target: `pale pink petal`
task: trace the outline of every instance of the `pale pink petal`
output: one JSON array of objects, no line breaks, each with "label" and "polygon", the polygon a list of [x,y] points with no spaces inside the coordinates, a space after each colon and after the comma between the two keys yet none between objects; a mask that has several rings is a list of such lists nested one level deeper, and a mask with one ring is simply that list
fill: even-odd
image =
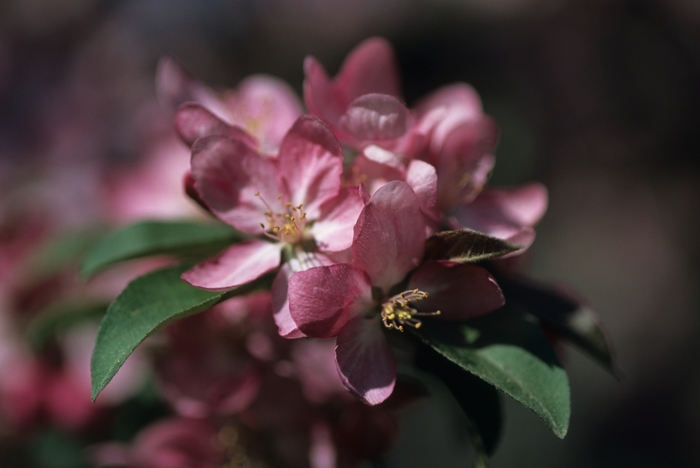
[{"label": "pale pink petal", "polygon": [[292,269],[288,261],[280,269],[271,287],[272,301],[272,305],[274,313],[273,317],[278,328],[279,335],[286,338],[299,338],[307,336],[300,331],[296,323],[292,317],[289,308],[288,292],[289,278],[295,273]]},{"label": "pale pink petal", "polygon": [[414,119],[408,108],[395,97],[384,94],[365,94],[354,100],[338,121],[338,127],[352,138],[360,142],[394,140],[405,135],[413,124]]},{"label": "pale pink petal", "polygon": [[410,277],[408,289],[416,288],[429,294],[428,298],[415,302],[414,306],[420,311],[429,312],[440,310],[441,314],[435,318],[446,320],[465,320],[486,314],[504,305],[505,301],[502,291],[494,279],[486,269],[472,264],[429,262],[420,266]]},{"label": "pale pink petal", "polygon": [[538,183],[532,183],[520,187],[505,189],[489,189],[482,192],[472,203],[462,206],[455,214],[461,226],[477,230],[523,246],[521,252],[531,244],[534,239],[534,231],[531,227],[540,220],[546,210],[548,201],[546,188]]},{"label": "pale pink petal", "polygon": [[405,166],[403,160],[399,155],[392,151],[387,150],[376,145],[369,145],[362,150],[362,155],[368,160],[398,170],[404,170]]},{"label": "pale pink petal", "polygon": [[191,175],[195,182],[194,186],[196,193],[209,209],[221,219],[242,231],[252,233],[262,233],[261,223],[265,224],[268,220],[264,213],[271,210],[278,212],[283,210],[277,197],[282,192],[277,183],[278,170],[276,161],[260,157],[249,145],[239,139],[216,136],[210,136],[198,139],[192,150]]},{"label": "pale pink petal", "polygon": [[417,116],[422,117],[436,109],[442,107],[452,107],[459,108],[463,116],[467,118],[473,118],[482,114],[482,106],[480,98],[477,92],[469,85],[465,83],[454,83],[454,84],[442,87],[420,101],[415,107]]},{"label": "pale pink petal", "polygon": [[234,245],[226,249],[217,256],[199,263],[182,274],[182,279],[197,287],[210,290],[225,290],[248,283],[279,266],[280,262],[281,250],[284,244],[279,242],[272,243],[254,239],[250,239]]},{"label": "pale pink petal", "polygon": [[179,107],[176,114],[174,122],[175,129],[184,142],[191,146],[199,138],[210,135],[215,135],[228,136],[239,139],[254,148],[257,146],[257,140],[240,128],[231,126],[217,117],[203,106],[194,102],[186,102]]},{"label": "pale pink petal", "polygon": [[336,346],[336,358],[337,366],[343,385],[355,396],[367,404],[374,405],[381,403],[389,397],[393,391],[396,380],[396,361],[390,345],[382,329],[381,323],[378,315],[371,318],[358,316],[348,322],[337,337]]},{"label": "pale pink petal", "polygon": [[342,153],[340,144],[328,126],[320,120],[309,115],[304,115],[298,119],[283,140],[279,154],[280,172],[292,204],[303,204],[304,210],[310,219],[314,219],[319,216],[320,207],[324,202],[336,196],[341,185],[342,163]]},{"label": "pale pink petal", "polygon": [[302,332],[309,336],[320,338],[329,338],[337,335],[351,317],[366,309],[371,302],[371,286],[367,277],[361,270],[350,264],[338,264],[325,267],[317,267],[296,273],[290,277],[288,293],[291,317]]},{"label": "pale pink petal", "polygon": [[338,252],[351,247],[353,240],[353,228],[364,206],[358,187],[349,187],[341,190],[338,196],[324,204],[319,219],[313,224],[311,231],[319,249],[328,252]]},{"label": "pale pink petal", "polygon": [[267,75],[253,75],[242,81],[237,88],[235,94],[226,97],[231,123],[240,126],[253,134],[260,141],[262,153],[274,153],[279,148],[284,136],[296,120],[303,113],[301,102],[290,86],[282,80]]},{"label": "pale pink petal", "polygon": [[355,229],[353,247],[353,262],[367,273],[372,281],[372,285],[380,287],[386,292],[405,277],[407,273],[418,265],[423,256],[424,242],[426,237],[425,226],[418,198],[409,185],[401,181],[391,181],[375,192],[359,216]]},{"label": "pale pink petal", "polygon": [[367,39],[354,48],[346,58],[336,79],[336,88],[346,96],[348,102],[364,94],[375,93],[387,94],[397,97],[401,96],[397,62],[392,45],[383,38],[374,37]]},{"label": "pale pink petal", "polygon": [[437,199],[437,174],[435,169],[431,164],[418,160],[412,160],[409,164],[406,174],[406,181],[411,187],[419,198],[421,206],[426,210],[432,210],[435,206]]}]

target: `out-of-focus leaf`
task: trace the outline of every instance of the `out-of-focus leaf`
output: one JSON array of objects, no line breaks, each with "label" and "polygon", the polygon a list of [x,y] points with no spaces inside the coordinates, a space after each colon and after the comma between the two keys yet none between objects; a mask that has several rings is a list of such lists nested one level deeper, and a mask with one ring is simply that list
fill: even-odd
[{"label": "out-of-focus leaf", "polygon": [[494,453],[501,435],[503,419],[502,415],[501,398],[498,390],[492,385],[487,383],[469,372],[464,372],[459,366],[448,360],[425,345],[419,352],[416,358],[416,364],[420,369],[437,377],[446,385],[452,395],[465,413],[469,421],[467,429],[474,447],[477,453],[477,458],[481,460],[477,466],[488,466],[488,458]]},{"label": "out-of-focus leaf", "polygon": [[264,277],[250,284],[231,291],[208,291],[196,288],[181,280],[180,276],[189,266],[180,265],[154,271],[133,280],[109,307],[99,329],[91,362],[92,384],[92,395],[93,401],[109,382],[137,346],[152,333],[175,320],[206,310],[224,299],[256,289],[264,282],[269,282],[269,277]]},{"label": "out-of-focus leaf", "polygon": [[66,433],[55,430],[47,430],[34,438],[32,444],[31,455],[34,462],[33,466],[40,468],[87,468],[88,466],[84,449],[78,439]]},{"label": "out-of-focus leaf", "polygon": [[620,378],[622,374],[616,364],[614,350],[598,315],[588,307],[573,297],[552,287],[523,278],[511,278],[503,279],[499,278],[498,282],[507,298],[518,303],[565,339],[573,344],[596,360],[616,377]]},{"label": "out-of-focus leaf", "polygon": [[144,221],[126,227],[112,233],[107,236],[89,251],[83,261],[81,272],[82,277],[88,277],[111,265],[122,261],[156,255],[201,256],[213,255],[223,248],[240,239],[240,234],[228,225],[211,223],[199,223],[187,221]]},{"label": "out-of-focus leaf", "polygon": [[101,317],[107,309],[108,304],[104,303],[88,302],[79,302],[71,301],[68,302],[56,304],[49,309],[43,311],[32,320],[27,328],[26,335],[31,346],[35,349],[40,350],[55,337],[65,330],[82,323],[91,321],[95,321]]},{"label": "out-of-focus leaf", "polygon": [[475,262],[499,257],[519,249],[520,247],[494,237],[468,229],[444,231],[432,236],[426,240],[425,249],[425,260],[448,260],[458,262]]},{"label": "out-of-focus leaf", "polygon": [[462,368],[496,387],[538,414],[559,438],[563,438],[567,433],[570,414],[570,395],[567,375],[561,366],[552,347],[537,323],[518,311],[505,307],[483,317],[460,323],[450,323],[433,320],[424,322],[419,332],[423,340],[437,352]]},{"label": "out-of-focus leaf", "polygon": [[35,280],[48,276],[67,268],[76,269],[86,252],[93,247],[104,234],[104,230],[100,228],[84,230],[65,233],[52,238],[35,249],[22,266],[25,273]]}]

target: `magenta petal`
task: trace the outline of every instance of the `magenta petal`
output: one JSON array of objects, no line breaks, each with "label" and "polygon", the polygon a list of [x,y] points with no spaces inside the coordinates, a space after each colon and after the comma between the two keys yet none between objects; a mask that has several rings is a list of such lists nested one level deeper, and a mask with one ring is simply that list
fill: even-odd
[{"label": "magenta petal", "polygon": [[351,247],[353,240],[353,228],[364,206],[358,187],[349,187],[341,190],[338,196],[323,205],[321,215],[311,228],[313,236],[320,250],[328,252],[338,252]]},{"label": "magenta petal", "polygon": [[311,337],[324,338],[329,338],[337,335],[350,318],[366,309],[371,302],[371,287],[365,274],[353,265],[347,264],[338,264],[329,266],[318,267],[298,272],[290,277],[288,294],[291,317],[303,333]]},{"label": "magenta petal", "polygon": [[486,269],[472,264],[429,262],[420,266],[410,277],[408,289],[416,288],[429,294],[428,298],[415,302],[415,306],[419,311],[430,312],[440,310],[441,314],[437,318],[448,320],[464,320],[480,316],[496,309],[504,305],[505,301],[502,291],[494,279]]},{"label": "magenta petal", "polygon": [[392,96],[383,94],[366,94],[354,100],[350,105],[344,115],[339,118],[338,127],[355,139],[361,142],[393,140],[405,135],[411,127],[414,119],[407,107],[396,98]]},{"label": "magenta petal", "polygon": [[233,245],[222,252],[217,256],[199,263],[182,274],[182,279],[197,287],[210,290],[225,290],[248,283],[279,266],[281,251],[284,244],[280,243],[272,243],[259,240],[251,239]]},{"label": "magenta petal", "polygon": [[353,249],[353,262],[367,273],[372,281],[372,285],[380,287],[386,292],[405,277],[407,273],[418,265],[423,256],[426,234],[419,199],[409,185],[401,181],[393,181],[384,185],[374,193],[361,213],[355,226]]},{"label": "magenta petal", "polygon": [[264,212],[269,211],[271,205],[278,211],[282,211],[276,196],[281,192],[277,182],[278,169],[275,161],[261,157],[246,142],[239,139],[216,136],[210,136],[198,139],[192,150],[191,174],[195,182],[194,188],[201,199],[220,219],[245,232],[260,233],[262,229],[259,224],[268,222]]},{"label": "magenta petal", "polygon": [[391,395],[396,381],[396,361],[392,350],[386,337],[383,332],[379,315],[372,318],[356,317],[349,321],[338,336],[336,343],[336,358],[337,366],[343,385],[355,396],[367,404],[374,405],[381,403]]},{"label": "magenta petal", "polygon": [[309,115],[305,115],[298,118],[283,140],[279,153],[280,171],[290,199],[293,204],[303,204],[309,218],[313,219],[318,216],[321,204],[337,195],[341,185],[342,163],[342,153],[340,144],[328,126],[320,120]]},{"label": "magenta petal", "polygon": [[421,117],[440,107],[445,107],[458,108],[463,117],[468,118],[473,118],[482,114],[482,104],[477,92],[469,85],[465,83],[454,83],[454,84],[442,87],[419,102],[416,106],[417,115]]},{"label": "magenta petal", "polygon": [[393,48],[389,42],[382,38],[374,37],[366,40],[354,48],[345,60],[336,79],[336,88],[347,97],[348,102],[362,95],[372,93],[380,93],[400,97],[400,92],[398,68]]},{"label": "magenta petal", "polygon": [[202,137],[210,135],[216,135],[229,136],[239,139],[252,147],[257,147],[257,141],[243,130],[237,127],[233,127],[227,124],[201,105],[194,102],[187,102],[179,107],[175,117],[174,125],[178,134],[186,144],[192,146],[196,140]]}]

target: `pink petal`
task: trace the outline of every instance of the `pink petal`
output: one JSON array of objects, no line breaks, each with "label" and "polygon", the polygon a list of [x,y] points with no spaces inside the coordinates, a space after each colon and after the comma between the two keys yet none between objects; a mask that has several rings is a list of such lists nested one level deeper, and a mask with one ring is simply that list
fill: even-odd
[{"label": "pink petal", "polygon": [[319,249],[328,252],[338,252],[351,247],[353,240],[353,228],[364,206],[358,187],[349,187],[341,190],[338,196],[324,204],[319,218],[312,227],[311,231]]},{"label": "pink petal", "polygon": [[416,288],[429,294],[428,298],[415,302],[414,306],[420,311],[429,312],[440,310],[442,315],[435,317],[446,320],[464,320],[480,316],[496,309],[504,305],[505,301],[502,291],[494,279],[486,269],[472,264],[429,262],[420,266],[410,277],[408,289]]},{"label": "pink petal", "polygon": [[442,87],[419,102],[416,106],[416,112],[419,117],[423,117],[435,109],[442,107],[446,107],[459,108],[462,115],[467,118],[482,115],[482,104],[478,93],[469,85],[465,83],[454,83],[454,84]]},{"label": "pink petal", "polygon": [[225,290],[248,283],[279,266],[281,251],[284,244],[267,242],[255,239],[251,239],[233,245],[222,252],[215,258],[206,260],[196,265],[182,274],[182,279],[196,287],[211,290]]},{"label": "pink petal", "polygon": [[312,219],[318,217],[321,204],[337,195],[341,185],[342,163],[342,153],[340,144],[328,126],[320,120],[307,114],[298,119],[283,140],[279,154],[280,172],[292,204],[303,204],[308,217]]},{"label": "pink petal", "polygon": [[343,98],[335,92],[333,85],[324,68],[315,58],[309,56],[304,59],[304,68],[305,78],[303,87],[304,91],[304,100],[310,112],[332,125],[336,124],[338,119],[347,107],[349,100]]},{"label": "pink petal", "polygon": [[472,203],[462,206],[455,214],[459,224],[526,247],[530,245],[534,239],[534,231],[530,228],[540,220],[546,210],[548,200],[546,188],[538,183],[532,183],[520,187],[505,189],[488,189],[481,193]]},{"label": "pink petal", "polygon": [[406,181],[411,187],[419,198],[421,206],[426,210],[432,210],[435,206],[437,199],[437,174],[435,169],[432,165],[420,160],[414,160],[410,162],[406,175]]},{"label": "pink petal", "polygon": [[366,309],[371,302],[371,287],[367,277],[362,271],[350,264],[338,264],[334,265],[313,268],[295,273],[290,279],[288,293],[290,310],[292,318],[302,332],[309,336],[320,338],[329,338],[337,335],[351,317]]},{"label": "pink petal", "polygon": [[272,297],[272,305],[274,313],[273,317],[278,328],[279,335],[286,338],[299,338],[307,336],[300,331],[296,323],[292,317],[289,307],[288,292],[289,279],[294,273],[289,263],[284,263],[280,269],[272,285],[271,291]]},{"label": "pink petal", "polygon": [[392,151],[387,150],[376,145],[369,145],[363,149],[361,154],[368,160],[376,163],[385,166],[401,171],[405,169],[403,160],[399,155]]},{"label": "pink petal", "polygon": [[278,212],[283,209],[277,197],[282,191],[277,184],[278,169],[276,161],[260,157],[253,149],[242,140],[218,136],[210,136],[199,139],[193,147],[191,176],[195,181],[194,187],[201,200],[222,220],[242,231],[252,233],[262,233],[261,223],[266,223],[268,218],[263,214],[271,209]]},{"label": "pink petal", "polygon": [[423,256],[424,242],[426,237],[425,224],[421,212],[419,199],[409,185],[401,181],[391,181],[375,192],[361,213],[355,226],[353,249],[353,263],[367,273],[371,279],[373,286],[378,286],[386,292],[405,277],[407,273],[418,265]]},{"label": "pink petal", "polygon": [[272,153],[277,151],[285,135],[296,120],[303,113],[301,102],[291,87],[282,80],[267,75],[254,75],[247,78],[240,83],[235,93],[226,97],[230,119],[232,123],[246,129],[258,138],[262,147],[261,151],[265,153]]},{"label": "pink petal", "polygon": [[398,68],[393,48],[389,42],[382,38],[374,37],[366,40],[354,48],[345,60],[336,79],[336,88],[347,97],[347,103],[362,95],[372,93],[380,93],[400,97],[400,90]]},{"label": "pink petal", "polygon": [[354,100],[349,106],[347,110],[340,118],[338,122],[338,127],[352,138],[361,142],[393,140],[405,135],[413,124],[414,119],[407,107],[395,97],[384,94],[365,94]]},{"label": "pink petal", "polygon": [[192,146],[197,139],[209,135],[217,135],[228,136],[239,139],[243,141],[253,148],[257,146],[257,141],[242,129],[230,126],[201,105],[194,102],[186,102],[179,107],[175,117],[174,125],[178,134],[186,144]]},{"label": "pink petal", "polygon": [[396,380],[396,361],[392,350],[386,337],[383,332],[381,323],[378,315],[370,319],[359,316],[349,321],[337,337],[336,346],[336,358],[337,366],[343,385],[355,396],[367,404],[374,405],[381,403],[389,397],[393,391]]}]

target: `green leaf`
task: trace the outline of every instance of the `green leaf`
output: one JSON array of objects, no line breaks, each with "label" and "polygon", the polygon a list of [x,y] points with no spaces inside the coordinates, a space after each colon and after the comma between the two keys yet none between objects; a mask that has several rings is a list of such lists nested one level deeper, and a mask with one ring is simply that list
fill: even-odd
[{"label": "green leaf", "polygon": [[522,278],[499,278],[498,281],[509,300],[515,301],[568,341],[596,360],[617,378],[621,378],[621,372],[617,366],[613,346],[606,333],[599,317],[595,312],[575,298],[550,286]]},{"label": "green leaf", "polygon": [[563,438],[567,433],[570,414],[570,396],[567,376],[559,362],[554,351],[537,323],[520,312],[508,307],[504,307],[483,317],[466,322],[452,323],[425,320],[419,332],[425,342],[440,354],[459,366],[501,390],[538,414],[559,438]]},{"label": "green leaf", "polygon": [[100,228],[88,229],[63,233],[50,239],[38,246],[22,264],[22,268],[30,277],[33,282],[67,269],[76,269],[85,253],[95,245],[100,237],[104,235],[104,230]]},{"label": "green leaf", "polygon": [[199,223],[187,221],[144,221],[126,227],[110,234],[90,250],[84,259],[81,270],[81,275],[86,278],[111,265],[122,261],[156,255],[205,256],[212,255],[239,239],[240,235],[230,226],[219,223]]},{"label": "green leaf", "polygon": [[448,260],[458,262],[475,262],[499,257],[519,249],[520,247],[494,237],[468,229],[444,231],[432,236],[426,240],[425,249],[425,260]]},{"label": "green leaf", "polygon": [[251,291],[259,287],[262,282],[270,280],[267,276],[245,286],[231,291],[208,291],[196,288],[181,280],[180,276],[189,266],[181,265],[154,271],[133,280],[109,307],[99,329],[91,362],[92,384],[92,395],[93,401],[116,373],[136,347],[147,337],[157,330],[178,319],[206,310],[224,299]]},{"label": "green leaf", "polygon": [[416,357],[416,366],[440,379],[446,386],[469,420],[467,430],[476,452],[479,466],[488,466],[488,459],[495,451],[501,435],[503,419],[502,414],[501,396],[497,389],[469,372],[463,372],[459,366],[441,356],[428,346],[422,346]]}]

